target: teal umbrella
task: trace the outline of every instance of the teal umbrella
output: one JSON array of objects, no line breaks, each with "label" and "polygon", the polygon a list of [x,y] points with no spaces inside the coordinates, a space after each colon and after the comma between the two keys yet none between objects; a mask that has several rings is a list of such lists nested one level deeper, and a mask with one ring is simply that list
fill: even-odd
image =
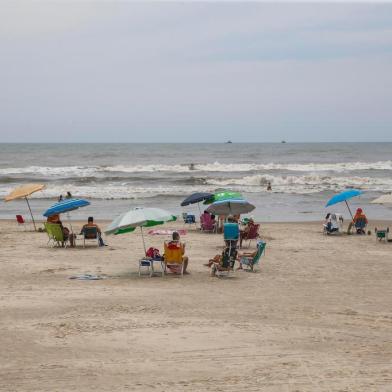
[{"label": "teal umbrella", "polygon": [[354,220],[353,215],[347,201],[348,200],[352,198],[361,195],[363,192],[361,190],[353,189],[349,189],[333,196],[327,203],[325,207],[329,207],[330,206],[344,201],[349,211],[352,218]]},{"label": "teal umbrella", "polygon": [[105,231],[106,235],[116,234],[114,235],[132,232],[138,227],[140,227],[141,231],[144,249],[146,252],[146,249],[142,227],[150,227],[162,224],[170,221],[174,221],[178,218],[167,211],[159,208],[135,208],[121,215],[112,221]]}]

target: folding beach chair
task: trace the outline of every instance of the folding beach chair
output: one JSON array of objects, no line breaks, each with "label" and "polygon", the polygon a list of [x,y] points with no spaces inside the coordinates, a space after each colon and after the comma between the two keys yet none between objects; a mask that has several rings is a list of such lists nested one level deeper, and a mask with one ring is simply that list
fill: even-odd
[{"label": "folding beach chair", "polygon": [[246,255],[242,255],[239,261],[242,266],[246,265],[245,266],[249,267],[252,272],[254,271],[254,267],[259,263],[262,255],[265,254],[266,243],[260,239],[257,243],[257,251],[254,257],[251,257]]},{"label": "folding beach chair", "polygon": [[215,223],[212,218],[210,214],[202,214],[200,217],[200,222],[201,230],[207,232],[214,232],[215,228]]},{"label": "folding beach chair", "polygon": [[139,268],[138,272],[139,274],[139,278],[142,274],[142,269],[143,267],[147,267],[147,273],[151,278],[155,273],[156,272],[154,269],[154,263],[160,263],[161,267],[161,276],[163,277],[165,272],[165,268],[163,260],[154,259],[150,257],[145,257],[139,260]]},{"label": "folding beach chair", "polygon": [[100,243],[99,236],[98,229],[99,228],[91,226],[93,227],[85,227],[82,229],[83,241],[83,246],[85,249],[86,241],[92,241],[96,242],[99,247]]},{"label": "folding beach chair", "polygon": [[229,276],[230,272],[233,271],[236,258],[237,258],[237,249],[235,248],[226,247],[224,251],[222,252],[222,256],[220,262],[218,263],[214,263],[211,267],[211,276]]},{"label": "folding beach chair", "polygon": [[166,275],[167,269],[174,273],[181,274],[183,277],[184,269],[183,253],[182,249],[181,244],[173,241],[165,241],[164,246],[164,271]]},{"label": "folding beach chair", "polygon": [[196,222],[195,215],[186,213],[183,213],[182,215],[184,223],[187,224],[195,224]]},{"label": "folding beach chair", "polygon": [[147,274],[151,277],[155,274],[154,265],[154,263],[160,263],[161,267],[161,275],[163,278],[164,274],[164,269],[163,260],[162,256],[159,255],[159,250],[155,248],[151,247],[146,251],[146,256],[139,260],[139,278],[142,274],[142,268],[145,267],[147,268]]},{"label": "folding beach chair", "polygon": [[24,227],[25,232],[27,229],[27,225],[25,220],[22,215],[16,215],[16,219],[18,226],[18,228],[23,227]]},{"label": "folding beach chair", "polygon": [[227,246],[231,249],[232,248],[236,248],[240,236],[239,227],[237,223],[225,223],[223,227],[224,238],[226,246]]},{"label": "folding beach chair", "polygon": [[259,230],[260,225],[258,224],[252,224],[248,232],[244,234],[242,241],[247,241],[249,240],[248,246],[249,248],[252,240],[256,240],[260,237]]},{"label": "folding beach chair", "polygon": [[45,222],[44,225],[46,231],[48,235],[49,239],[47,244],[49,245],[52,241],[53,243],[53,248],[54,246],[63,247],[67,247],[67,241],[64,240],[64,236],[60,224],[56,224]]},{"label": "folding beach chair", "polygon": [[365,230],[367,226],[367,222],[366,219],[361,217],[356,220],[355,225],[356,233],[359,234],[365,234]]},{"label": "folding beach chair", "polygon": [[380,229],[375,228],[376,240],[378,239],[380,241],[384,240],[387,244],[388,240],[389,230],[389,226],[388,228],[379,230]]},{"label": "folding beach chair", "polygon": [[343,230],[343,224],[344,220],[342,215],[338,213],[329,213],[329,216],[327,220],[327,223],[323,224],[323,233],[327,235],[335,235],[342,234]]}]

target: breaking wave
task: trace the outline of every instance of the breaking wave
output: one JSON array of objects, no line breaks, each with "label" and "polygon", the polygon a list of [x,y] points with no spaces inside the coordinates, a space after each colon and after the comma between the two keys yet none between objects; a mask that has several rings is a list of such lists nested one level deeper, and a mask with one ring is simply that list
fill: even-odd
[{"label": "breaking wave", "polygon": [[267,175],[254,175],[237,178],[219,179],[211,179],[207,180],[207,184],[219,186],[241,185],[250,186],[264,186],[269,182],[273,185],[279,186],[292,185],[308,185],[329,186],[352,187],[358,187],[362,188],[378,186],[383,186],[392,187],[392,178],[366,177],[360,177],[356,176],[352,177],[325,176],[315,175],[310,175],[296,176],[290,175],[286,176],[282,175],[275,176],[266,174]]},{"label": "breaking wave", "polygon": [[[131,199],[155,197],[159,195],[170,196],[184,196],[194,192],[202,191],[213,192],[218,188],[224,187],[246,193],[259,193],[266,192],[266,183],[271,182],[273,192],[289,194],[306,194],[327,191],[338,191],[346,188],[353,187],[365,190],[380,191],[384,192],[392,190],[392,178],[386,177],[382,178],[376,177],[361,177],[355,176],[347,177],[315,175],[290,175],[286,176],[265,174],[266,175],[253,175],[235,178],[229,178],[185,179],[181,182],[180,180],[169,183],[157,181],[148,182],[137,185],[132,182],[119,182],[78,184],[78,182],[50,183],[44,191],[35,193],[33,197],[44,198],[54,198],[66,191],[70,191],[74,196],[102,199]],[[0,196],[6,196],[13,188],[12,184],[6,183],[0,189]]]},{"label": "breaking wave", "polygon": [[193,163],[168,165],[164,164],[132,165],[98,166],[71,166],[53,167],[33,166],[10,168],[0,168],[0,174],[5,176],[26,174],[37,175],[48,177],[67,177],[71,176],[86,177],[96,175],[103,176],[108,173],[155,173],[164,172],[168,173],[219,172],[227,173],[265,171],[280,171],[307,172],[346,172],[376,170],[392,170],[392,160],[387,161],[369,162],[351,162],[329,163],[306,163],[302,164],[292,163],[283,164],[277,163],[268,163],[264,164],[258,163],[253,164],[247,163],[241,163],[231,164],[216,162],[203,164]]}]

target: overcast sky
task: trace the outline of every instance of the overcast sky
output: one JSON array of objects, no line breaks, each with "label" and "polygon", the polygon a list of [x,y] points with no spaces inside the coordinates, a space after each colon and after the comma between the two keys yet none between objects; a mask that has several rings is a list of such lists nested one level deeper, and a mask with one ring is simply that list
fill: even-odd
[{"label": "overcast sky", "polygon": [[70,3],[19,2],[11,0],[0,2],[0,141],[5,142],[153,142],[220,142],[229,139],[236,141],[392,141],[392,4],[278,4],[264,3],[163,3],[74,2]]}]

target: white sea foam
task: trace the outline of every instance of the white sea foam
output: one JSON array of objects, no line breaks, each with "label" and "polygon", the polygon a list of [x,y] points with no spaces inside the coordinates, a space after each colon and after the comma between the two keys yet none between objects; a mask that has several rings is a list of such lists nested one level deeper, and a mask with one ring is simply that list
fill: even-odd
[{"label": "white sea foam", "polygon": [[[155,197],[159,195],[172,196],[181,196],[196,192],[201,188],[197,186],[171,186],[141,187],[137,187],[129,185],[113,184],[108,184],[104,186],[79,186],[72,184],[64,184],[60,185],[48,185],[48,187],[42,191],[34,193],[33,198],[56,198],[61,194],[65,194],[66,191],[70,191],[73,196],[77,197],[81,197],[101,199],[122,199],[145,198]],[[11,192],[14,187],[6,186],[2,186],[0,189],[0,197],[2,198]],[[211,186],[205,188],[209,191],[212,191],[217,187]]]},{"label": "white sea foam", "polygon": [[330,163],[308,163],[304,164],[290,163],[284,164],[280,163],[252,164],[226,164],[217,162],[210,164],[195,165],[195,169],[197,170],[209,172],[241,172],[264,171],[281,170],[303,172],[339,172],[352,171],[375,170],[392,170],[392,161],[367,162],[352,162]]},{"label": "white sea foam", "polygon": [[278,189],[286,193],[301,193],[306,189],[312,189],[316,192],[331,189],[339,189],[349,187],[357,187],[362,189],[383,190],[388,190],[392,189],[392,178],[364,177],[355,176],[349,177],[311,175],[295,176],[267,175],[255,175],[238,178],[224,179],[208,179],[206,184],[224,187],[243,186],[248,190],[256,187],[258,188],[265,187],[268,182],[271,182],[273,188]]},{"label": "white sea foam", "polygon": [[[354,187],[366,190],[388,192],[392,191],[392,178],[361,177],[353,176],[348,177],[311,175],[296,176],[292,175],[288,176],[266,174],[246,176],[240,178],[220,179],[207,179],[205,184],[201,185],[173,184],[166,184],[151,186],[135,186],[130,183],[113,182],[104,184],[98,184],[78,185],[73,183],[55,184],[49,184],[44,191],[35,193],[33,197],[44,198],[55,198],[59,195],[69,191],[76,196],[101,199],[126,199],[155,197],[159,195],[172,196],[183,196],[200,191],[214,192],[217,188],[224,187],[246,193],[257,193],[266,192],[266,182],[271,182],[273,191],[286,194],[303,194],[316,193],[324,191],[338,191],[350,187]],[[12,184],[3,184],[0,188],[0,197],[5,197],[13,188]]]},{"label": "white sea foam", "polygon": [[80,177],[91,176],[98,172],[100,168],[94,167],[73,166],[57,167],[35,166],[27,166],[29,167],[9,168],[0,168],[0,175],[20,175],[24,174],[29,175],[39,175],[47,177],[52,177],[50,176],[59,177]]},{"label": "white sea foam", "polygon": [[203,164],[176,164],[172,165],[162,164],[132,165],[98,166],[72,166],[54,167],[34,166],[7,168],[0,168],[0,175],[13,175],[30,174],[46,176],[65,177],[73,176],[86,177],[84,176],[102,175],[106,172],[131,173],[149,173],[153,172],[182,173],[204,172],[227,173],[233,172],[278,171],[284,171],[307,172],[311,173],[318,172],[342,172],[373,170],[392,170],[392,160],[387,161],[367,162],[314,163],[306,163],[302,164],[290,163],[269,163],[263,164],[259,163],[251,164],[245,163],[231,164],[218,162]]}]

